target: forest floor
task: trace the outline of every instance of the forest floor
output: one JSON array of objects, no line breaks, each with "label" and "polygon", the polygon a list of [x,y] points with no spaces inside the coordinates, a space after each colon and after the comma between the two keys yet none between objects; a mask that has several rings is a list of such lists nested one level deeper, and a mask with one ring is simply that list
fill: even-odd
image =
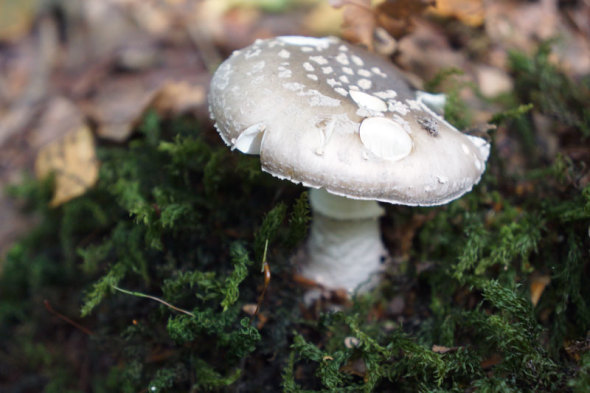
[{"label": "forest floor", "polygon": [[[0,390],[9,392],[50,391],[105,391],[119,385],[128,391],[258,391],[322,391],[585,392],[590,382],[590,1],[383,0],[170,0],[0,1]],[[212,73],[229,54],[258,40],[282,35],[338,36],[370,47],[402,69],[415,88],[448,94],[445,117],[458,128],[491,139],[493,151],[481,184],[458,202],[434,209],[389,206],[381,224],[384,241],[394,261],[386,275],[390,279],[367,298],[343,299],[328,293],[326,302],[341,302],[341,313],[327,313],[324,303],[308,309],[297,301],[300,292],[289,268],[294,236],[305,232],[306,204],[302,188],[259,175],[259,162],[228,151],[214,128],[208,112],[207,94]],[[266,239],[273,273],[268,292],[258,268]],[[156,301],[145,308],[145,292],[184,308],[181,316]],[[194,196],[179,185],[189,183]],[[232,199],[239,192],[250,198]]]}]

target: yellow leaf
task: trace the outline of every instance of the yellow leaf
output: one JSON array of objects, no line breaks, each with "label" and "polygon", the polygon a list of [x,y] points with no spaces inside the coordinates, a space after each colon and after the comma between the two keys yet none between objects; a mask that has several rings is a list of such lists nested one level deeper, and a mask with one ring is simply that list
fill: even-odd
[{"label": "yellow leaf", "polygon": [[84,193],[97,182],[99,165],[96,155],[94,138],[91,131],[86,124],[81,124],[78,129],[69,133],[62,139],[49,143],[40,150],[35,163],[35,172],[38,178],[44,178],[53,173],[55,177],[55,190],[50,205],[56,207]]},{"label": "yellow leaf", "polygon": [[206,88],[201,85],[184,82],[180,82],[170,81],[163,85],[155,95],[150,105],[160,114],[183,114],[194,110],[200,106],[205,104],[206,100]]},{"label": "yellow leaf", "polygon": [[434,13],[444,17],[454,17],[466,24],[473,27],[477,27],[482,25],[484,21],[485,15],[483,0],[437,0],[436,5],[434,9]]},{"label": "yellow leaf", "polygon": [[336,9],[326,2],[320,2],[307,13],[304,19],[303,23],[305,30],[310,32],[310,35],[317,36],[333,35],[337,36],[341,34],[342,14],[342,10]]},{"label": "yellow leaf", "polygon": [[35,9],[35,2],[32,0],[21,0],[17,1],[13,0],[0,0],[0,41],[5,41],[14,42],[24,37],[29,31],[34,19]]},{"label": "yellow leaf", "polygon": [[550,277],[547,275],[535,275],[531,280],[530,286],[530,290],[531,302],[535,307],[540,299],[540,298],[546,287],[550,282]]}]

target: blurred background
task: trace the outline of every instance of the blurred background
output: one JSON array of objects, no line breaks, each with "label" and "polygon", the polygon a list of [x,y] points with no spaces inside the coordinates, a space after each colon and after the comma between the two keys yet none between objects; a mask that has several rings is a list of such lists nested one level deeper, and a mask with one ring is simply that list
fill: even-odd
[{"label": "blurred background", "polygon": [[[96,139],[117,143],[127,140],[142,114],[150,107],[166,117],[189,113],[207,119],[206,95],[209,78],[217,65],[233,50],[246,46],[256,39],[281,35],[341,36],[367,45],[369,39],[375,39],[375,50],[387,56],[411,75],[412,83],[421,88],[442,70],[459,69],[464,82],[477,85],[481,95],[476,96],[473,89],[464,88],[460,96],[474,111],[469,125],[485,123],[497,108],[481,99],[498,97],[514,88],[507,62],[508,51],[534,52],[539,43],[551,39],[551,60],[576,81],[590,72],[590,2],[586,0],[491,1],[481,0],[401,0],[395,1],[257,0],[0,0],[0,195],[5,184],[18,182],[25,171],[42,175],[52,171],[70,172],[74,184],[62,185],[64,189],[53,203],[58,204],[81,192],[96,180],[96,163],[92,151]],[[12,201],[2,196],[0,200],[0,253],[20,233],[26,229],[30,219],[19,216]],[[73,134],[68,158],[53,149],[39,156],[44,147]],[[547,140],[548,149],[556,149],[551,140]],[[538,122],[548,121],[538,114]]]}]

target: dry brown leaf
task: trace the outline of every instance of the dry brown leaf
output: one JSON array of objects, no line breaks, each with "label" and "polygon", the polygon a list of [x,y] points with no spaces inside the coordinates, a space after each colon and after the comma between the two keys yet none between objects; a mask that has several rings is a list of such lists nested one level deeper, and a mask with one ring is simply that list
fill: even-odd
[{"label": "dry brown leaf", "polygon": [[35,131],[33,141],[34,146],[40,147],[35,162],[35,173],[38,178],[44,178],[54,172],[55,178],[55,192],[50,206],[57,206],[84,193],[88,189],[94,185],[98,177],[98,169],[99,165],[95,152],[94,137],[77,107],[70,101],[62,97],[56,97],[50,101],[39,121],[39,126]]},{"label": "dry brown leaf", "polygon": [[141,73],[133,76],[119,78],[111,77],[100,89],[96,96],[90,101],[84,103],[84,109],[88,116],[96,122],[97,126],[96,132],[99,137],[118,142],[127,140],[137,123],[159,89],[147,77],[143,78]]},{"label": "dry brown leaf", "polygon": [[568,341],[570,340],[565,341],[563,346],[567,354],[578,363],[581,359],[581,356],[586,352],[590,351],[590,336],[584,340]]},{"label": "dry brown leaf", "polygon": [[438,345],[433,345],[432,347],[432,351],[435,353],[443,354],[456,351],[460,348],[458,347],[449,347]]},{"label": "dry brown leaf", "polygon": [[206,97],[206,90],[204,86],[192,84],[184,82],[170,82],[164,85],[155,95],[150,106],[155,109],[158,113],[165,115],[170,114],[183,114],[194,110],[205,103]]},{"label": "dry brown leaf", "polygon": [[373,42],[373,36],[376,26],[376,20],[375,15],[371,6],[371,0],[330,0],[330,4],[336,8],[343,8],[343,12],[342,37],[348,41],[353,43],[357,43],[365,46],[372,51],[374,47]]},{"label": "dry brown leaf", "polygon": [[378,25],[387,31],[393,37],[398,39],[410,33],[413,29],[413,17],[421,14],[434,3],[434,0],[387,0],[380,4],[376,10]]},{"label": "dry brown leaf", "polygon": [[242,306],[242,311],[248,315],[251,316],[255,315],[256,311],[258,307],[256,303],[250,303]]},{"label": "dry brown leaf", "polygon": [[347,374],[354,375],[365,378],[367,374],[367,368],[366,364],[362,358],[352,359],[348,360],[346,364],[341,367],[339,371]]},{"label": "dry brown leaf", "polygon": [[35,163],[35,172],[38,178],[45,178],[53,172],[55,175],[55,190],[50,205],[55,207],[83,194],[97,182],[99,165],[96,155],[94,138],[87,124],[80,124],[77,129],[73,129],[65,138],[52,142],[41,149]]},{"label": "dry brown leaf", "polygon": [[540,298],[546,287],[550,282],[550,276],[546,275],[535,275],[531,280],[530,287],[530,291],[531,301],[534,307],[537,305]]},{"label": "dry brown leaf", "polygon": [[485,10],[483,0],[436,0],[436,5],[433,11],[437,15],[445,17],[452,17],[456,18],[465,24],[474,27],[478,27],[484,24],[485,16]]},{"label": "dry brown leaf", "polygon": [[486,370],[491,368],[501,363],[503,360],[502,356],[496,353],[493,353],[486,359],[480,362],[480,365],[482,369]]}]

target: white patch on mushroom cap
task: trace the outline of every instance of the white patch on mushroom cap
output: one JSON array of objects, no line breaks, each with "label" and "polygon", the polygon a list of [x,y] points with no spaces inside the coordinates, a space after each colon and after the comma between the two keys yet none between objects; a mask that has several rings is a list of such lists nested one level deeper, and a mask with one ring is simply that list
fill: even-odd
[{"label": "white patch on mushroom cap", "polygon": [[341,52],[334,58],[338,61],[337,62],[343,65],[349,65],[349,62],[348,57],[345,53]]},{"label": "white patch on mushroom cap", "polygon": [[292,83],[287,83],[283,84],[283,87],[287,89],[287,90],[296,91],[302,90],[305,86],[303,84],[294,82]]},{"label": "white patch on mushroom cap", "polygon": [[361,79],[357,81],[358,86],[366,90],[371,88],[372,87],[372,83],[371,80],[367,79]]},{"label": "white patch on mushroom cap", "polygon": [[346,74],[350,75],[354,75],[354,71],[349,67],[342,67],[342,71]]},{"label": "white patch on mushroom cap", "polygon": [[401,102],[402,101],[392,100],[388,100],[388,108],[390,112],[394,112],[398,113],[402,115],[406,115],[409,111],[409,107]]},{"label": "white patch on mushroom cap", "polygon": [[341,105],[341,100],[337,99],[324,95],[317,90],[310,90],[306,91],[301,91],[296,94],[300,96],[305,96],[309,97],[309,102],[310,106],[319,106],[336,107]]},{"label": "white patch on mushroom cap", "polygon": [[387,111],[387,105],[384,101],[379,98],[374,96],[357,90],[353,90],[351,85],[349,93],[351,97],[356,104],[360,107],[380,112],[384,112]]},{"label": "white patch on mushroom cap", "polygon": [[282,36],[276,38],[290,45],[301,46],[325,47],[329,46],[331,41],[330,38],[321,38],[298,36]]},{"label": "white patch on mushroom cap", "polygon": [[341,87],[336,87],[334,90],[339,94],[346,97],[347,95],[348,97],[348,91],[345,89]]},{"label": "white patch on mushroom cap", "polygon": [[323,65],[328,64],[328,60],[324,57],[322,56],[310,56],[309,59],[314,62],[320,65]]},{"label": "white patch on mushroom cap", "polygon": [[322,72],[325,74],[329,74],[333,72],[333,68],[329,66],[325,67],[322,67]]},{"label": "white patch on mushroom cap", "polygon": [[286,59],[290,58],[290,52],[284,49],[282,49],[278,54],[278,56],[284,59]]},{"label": "white patch on mushroom cap", "polygon": [[314,74],[309,74],[305,75],[308,76],[306,77],[314,81],[318,81],[318,76]]},{"label": "white patch on mushroom cap", "polygon": [[317,91],[313,90],[311,96],[309,100],[311,106],[318,106],[337,107],[341,105],[341,101],[338,99],[333,98],[323,95]]},{"label": "white patch on mushroom cap", "polygon": [[386,78],[388,76],[378,67],[375,66],[371,68],[371,71],[376,74],[382,77],[382,78]]},{"label": "white patch on mushroom cap", "polygon": [[354,55],[351,55],[351,58],[354,63],[359,66],[363,66],[364,65],[364,61],[358,56]]},{"label": "white patch on mushroom cap", "polygon": [[265,67],[266,64],[265,61],[261,61],[254,63],[252,66],[251,71],[248,72],[247,75],[251,75],[262,72]]},{"label": "white patch on mushroom cap", "polygon": [[401,125],[390,119],[382,117],[372,117],[364,120],[361,124],[359,130],[360,139],[364,146],[372,153],[380,158],[392,161],[397,161],[402,159],[409,155],[413,147],[413,143],[411,138]]},{"label": "white patch on mushroom cap", "polygon": [[358,75],[369,78],[372,76],[371,72],[365,69],[359,69],[357,72]]},{"label": "white patch on mushroom cap", "polygon": [[284,67],[279,67],[278,70],[279,70],[278,77],[281,78],[289,78],[292,76],[292,72],[291,70]]},{"label": "white patch on mushroom cap", "polygon": [[251,126],[246,129],[239,135],[237,139],[232,140],[232,149],[236,149],[243,153],[248,154],[260,154],[260,151],[262,140],[263,135],[266,128],[264,123],[258,123]]},{"label": "white patch on mushroom cap", "polygon": [[303,65],[304,69],[309,72],[311,72],[315,70],[315,68],[308,62],[304,62]]},{"label": "white patch on mushroom cap", "polygon": [[424,111],[424,109],[421,104],[417,101],[415,100],[409,99],[405,101],[410,107],[413,110],[420,111]]},{"label": "white patch on mushroom cap", "polygon": [[336,79],[330,78],[326,81],[329,86],[333,88],[336,86],[341,86],[342,84],[341,82],[334,80]]},{"label": "white patch on mushroom cap", "polygon": [[245,53],[245,57],[246,59],[250,59],[251,57],[255,57],[260,55],[261,52],[261,48],[257,47],[253,47]]}]

